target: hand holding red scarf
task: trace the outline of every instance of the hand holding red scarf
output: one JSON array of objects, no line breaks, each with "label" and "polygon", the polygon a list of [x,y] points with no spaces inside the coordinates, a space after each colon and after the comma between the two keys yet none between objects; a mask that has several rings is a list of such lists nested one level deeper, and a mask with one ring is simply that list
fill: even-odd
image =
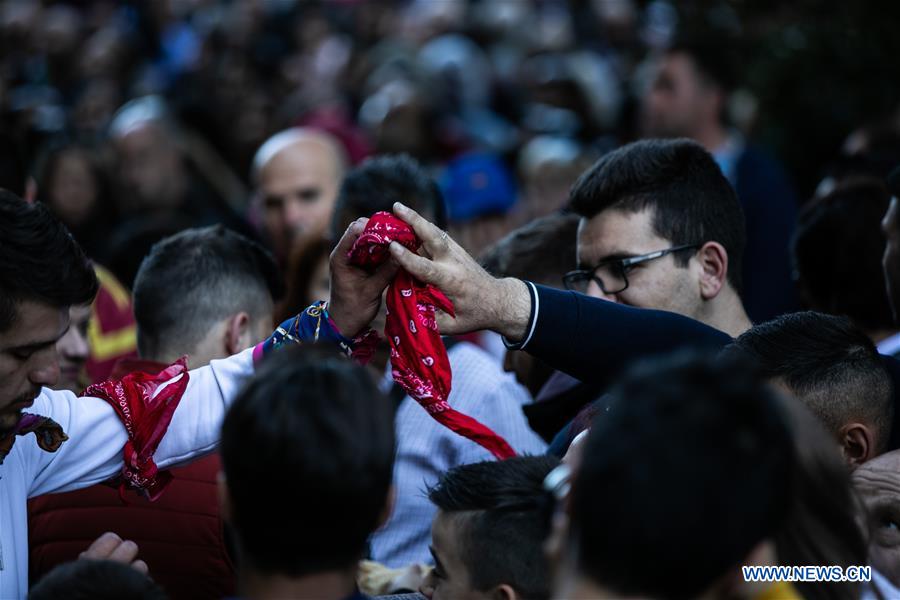
[{"label": "hand holding red scarf", "polygon": [[[453,304],[441,291],[414,278],[401,268],[388,288],[386,305],[387,313],[385,332],[391,347],[392,372],[394,379],[438,421],[455,432],[474,441],[501,459],[514,456],[515,452],[504,439],[478,421],[453,409],[447,401],[451,388],[451,372],[446,350],[440,336],[435,318],[436,308],[453,315]],[[421,243],[407,224],[389,213],[379,212],[370,218],[364,231],[350,250],[349,259],[352,264],[364,267],[376,266],[388,260],[390,242],[397,242],[415,253]]]}]

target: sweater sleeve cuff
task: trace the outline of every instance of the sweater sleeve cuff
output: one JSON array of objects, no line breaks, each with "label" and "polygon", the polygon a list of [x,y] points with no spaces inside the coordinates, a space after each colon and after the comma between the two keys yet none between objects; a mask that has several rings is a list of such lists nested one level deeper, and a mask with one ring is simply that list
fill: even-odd
[{"label": "sweater sleeve cuff", "polygon": [[504,337],[501,338],[507,349],[514,350],[524,350],[533,337],[539,314],[540,305],[539,304],[539,297],[535,286],[532,282],[524,281],[529,292],[531,301],[530,312],[526,330],[526,335],[520,342],[512,343]]}]

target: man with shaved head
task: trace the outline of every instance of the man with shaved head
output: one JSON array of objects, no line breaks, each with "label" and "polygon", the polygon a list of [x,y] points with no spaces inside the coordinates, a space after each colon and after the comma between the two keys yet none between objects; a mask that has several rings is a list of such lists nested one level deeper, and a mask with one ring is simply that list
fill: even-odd
[{"label": "man with shaved head", "polygon": [[261,226],[278,259],[285,261],[293,240],[299,233],[324,232],[330,220],[346,163],[345,153],[339,142],[326,132],[304,128],[292,128],[280,132],[268,139],[258,150],[253,160],[253,177],[256,189],[254,204],[261,218]]}]

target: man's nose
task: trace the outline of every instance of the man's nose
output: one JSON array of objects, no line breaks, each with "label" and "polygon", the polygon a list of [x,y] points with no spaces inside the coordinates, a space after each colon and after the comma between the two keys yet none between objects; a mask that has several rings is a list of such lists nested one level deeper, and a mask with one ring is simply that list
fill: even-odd
[{"label": "man's nose", "polygon": [[302,230],[307,224],[308,216],[308,212],[299,200],[294,199],[290,199],[284,203],[283,216],[285,228],[290,231]]},{"label": "man's nose", "polygon": [[67,334],[62,343],[58,345],[59,353],[67,359],[74,361],[82,362],[87,360],[90,354],[90,348],[87,339],[77,329],[73,328]]},{"label": "man's nose", "polygon": [[430,573],[426,578],[422,584],[419,589],[419,593],[427,598],[431,600],[434,594],[435,586],[434,588],[433,577]]}]

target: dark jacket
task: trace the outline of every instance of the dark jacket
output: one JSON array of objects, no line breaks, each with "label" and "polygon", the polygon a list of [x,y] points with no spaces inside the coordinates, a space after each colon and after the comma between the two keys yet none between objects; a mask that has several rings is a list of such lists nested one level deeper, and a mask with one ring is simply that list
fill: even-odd
[{"label": "dark jacket", "polygon": [[[690,318],[671,312],[630,307],[572,292],[536,285],[538,310],[533,334],[524,349],[553,367],[586,383],[600,386],[604,389],[617,379],[627,367],[637,360],[686,348],[715,351],[733,341],[728,334]],[[882,361],[892,380],[894,389],[895,407],[890,449],[900,448],[900,361],[891,356],[882,356]]]}]

